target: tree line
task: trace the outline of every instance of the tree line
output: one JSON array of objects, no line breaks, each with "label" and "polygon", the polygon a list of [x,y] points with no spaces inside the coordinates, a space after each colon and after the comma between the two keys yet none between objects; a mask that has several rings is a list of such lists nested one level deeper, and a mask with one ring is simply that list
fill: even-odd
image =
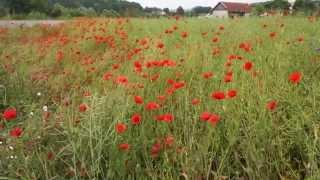
[{"label": "tree line", "polygon": [[19,17],[34,16],[35,19],[37,16],[44,17],[50,17],[54,18],[59,17],[67,17],[90,16],[94,17],[97,16],[109,16],[113,17],[120,16],[143,16],[143,7],[138,3],[125,1],[115,0],[0,0],[0,16],[8,16]]},{"label": "tree line", "polygon": [[291,4],[286,0],[272,0],[274,1],[269,1],[265,2],[252,4],[253,10],[253,14],[258,15],[260,15],[266,12],[278,12],[298,14],[311,15],[319,15],[320,9],[320,0],[297,0],[292,4]]},{"label": "tree line", "polygon": [[[0,18],[5,16],[16,19],[23,18],[38,19],[55,18],[64,17],[62,18],[72,17],[78,17],[83,16],[94,17],[99,16],[108,17],[131,16],[131,17],[148,16],[152,17],[164,15],[198,16],[208,14],[212,11],[212,7],[201,6],[197,6],[189,10],[184,10],[181,6],[174,10],[170,10],[167,8],[147,7],[143,8],[139,3],[120,0],[0,0]],[[313,14],[320,11],[320,0],[296,0],[293,6],[286,0],[274,0],[260,3],[252,4],[253,10],[253,14],[258,15],[271,11],[291,11],[295,13]]]}]

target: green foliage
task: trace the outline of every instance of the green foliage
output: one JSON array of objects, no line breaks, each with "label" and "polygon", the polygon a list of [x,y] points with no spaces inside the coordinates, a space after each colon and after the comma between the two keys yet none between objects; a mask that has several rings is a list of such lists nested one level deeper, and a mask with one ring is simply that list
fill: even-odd
[{"label": "green foliage", "polygon": [[10,9],[10,13],[13,14],[25,13],[29,13],[32,9],[32,8],[30,0],[6,0],[5,5],[6,3],[6,6]]},{"label": "green foliage", "polygon": [[134,2],[120,1],[111,4],[111,9],[112,9],[118,12],[120,15],[125,16],[134,16],[132,17],[142,16],[143,14],[143,9],[141,5],[137,3]]},{"label": "green foliage", "polygon": [[26,17],[28,19],[43,20],[47,19],[48,17],[45,13],[37,11],[33,11],[29,13]]},{"label": "green foliage", "polygon": [[51,17],[57,17],[62,16],[64,9],[65,8],[61,5],[57,3],[56,5],[55,3],[49,14]]},{"label": "green foliage", "polygon": [[170,12],[169,8],[164,8],[163,10],[166,14],[167,15],[171,14],[170,13]]},{"label": "green foliage", "polygon": [[7,15],[8,13],[8,9],[7,9],[4,7],[0,7],[0,17],[3,17]]},{"label": "green foliage", "polygon": [[[52,17],[57,17],[62,16],[67,17],[89,16],[91,17],[96,16],[104,10],[102,9],[112,9],[117,11],[119,10],[123,14],[127,9],[135,15],[136,11],[131,9],[138,8],[143,9],[140,5],[136,3],[123,2],[119,2],[116,0],[94,0],[96,1],[88,0],[30,0],[1,0],[2,6],[8,8],[10,14],[21,14],[21,16],[33,12],[38,12],[45,13]],[[12,17],[18,17],[17,15]]]},{"label": "green foliage", "polygon": [[47,0],[30,0],[30,6],[32,7],[32,11],[36,11],[40,12],[47,13],[49,9],[49,5]]},{"label": "green foliage", "polygon": [[289,10],[290,5],[291,6],[289,2],[286,0],[275,0],[268,2],[265,4],[265,8],[271,10],[277,10],[282,11]]},{"label": "green foliage", "polygon": [[193,10],[191,10],[193,14],[197,15],[202,14],[206,14],[210,13],[210,12],[212,8],[210,7],[197,6],[193,8],[191,9]]},{"label": "green foliage", "polygon": [[101,13],[100,16],[105,17],[119,17],[120,16],[119,13],[115,12],[117,11],[112,10],[108,10],[104,9]]},{"label": "green foliage", "polygon": [[300,11],[301,12],[302,12],[306,15],[312,15],[313,13],[317,8],[317,6],[316,1],[308,0],[296,0],[293,6],[293,10],[294,9],[296,13]]},{"label": "green foliage", "polygon": [[179,15],[183,16],[185,12],[182,6],[179,6],[176,11],[176,14]]},{"label": "green foliage", "polygon": [[259,15],[263,14],[266,10],[264,6],[261,4],[259,4],[253,8],[253,14],[255,15]]}]

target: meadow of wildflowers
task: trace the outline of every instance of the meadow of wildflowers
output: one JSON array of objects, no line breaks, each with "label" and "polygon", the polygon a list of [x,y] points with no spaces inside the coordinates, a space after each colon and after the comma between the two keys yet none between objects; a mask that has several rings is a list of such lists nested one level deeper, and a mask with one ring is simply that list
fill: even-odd
[{"label": "meadow of wildflowers", "polygon": [[0,178],[37,179],[242,179],[320,179],[320,51],[320,23],[316,18],[288,17],[249,18],[228,20],[224,19],[186,19],[177,17],[164,19],[78,19],[54,26],[44,25],[28,28],[0,28],[0,108],[1,112],[0,127]]}]

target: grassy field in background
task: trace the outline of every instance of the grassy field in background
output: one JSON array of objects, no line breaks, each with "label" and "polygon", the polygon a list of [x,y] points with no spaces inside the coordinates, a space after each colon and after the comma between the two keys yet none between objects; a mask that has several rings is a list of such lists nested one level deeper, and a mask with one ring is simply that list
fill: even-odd
[{"label": "grassy field in background", "polygon": [[207,179],[320,179],[320,23],[316,18],[286,17],[267,17],[265,18],[216,19],[79,19],[55,26],[41,25],[29,28],[0,29],[0,109],[2,114],[0,118],[0,178],[7,177],[22,179]]}]

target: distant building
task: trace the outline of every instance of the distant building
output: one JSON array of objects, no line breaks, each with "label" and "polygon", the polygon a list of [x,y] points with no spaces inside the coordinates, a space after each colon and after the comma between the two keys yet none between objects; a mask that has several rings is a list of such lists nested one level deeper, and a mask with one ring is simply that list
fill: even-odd
[{"label": "distant building", "polygon": [[224,17],[229,17],[233,18],[234,17],[245,16],[249,16],[251,11],[251,8],[249,4],[245,3],[226,2],[219,2],[213,9],[211,13],[211,16],[215,17],[226,18]]}]

